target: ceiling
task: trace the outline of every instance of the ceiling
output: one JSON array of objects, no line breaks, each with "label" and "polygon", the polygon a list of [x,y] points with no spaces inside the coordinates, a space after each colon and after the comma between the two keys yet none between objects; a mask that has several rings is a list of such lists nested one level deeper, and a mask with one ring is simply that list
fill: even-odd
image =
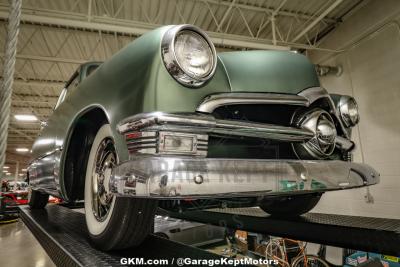
[{"label": "ceiling", "polygon": [[[161,25],[187,23],[196,25],[209,33],[218,50],[257,49],[295,49],[301,52],[316,49],[332,52],[329,48],[319,46],[319,41],[365,1],[354,0],[220,0],[54,0],[23,0],[17,55],[15,78],[13,89],[11,114],[8,138],[7,159],[6,163],[12,176],[15,172],[16,161],[20,162],[20,169],[26,166],[29,160],[29,153],[17,153],[14,149],[22,147],[30,148],[40,129],[40,121],[46,121],[51,114],[64,83],[81,63],[93,60],[104,61],[128,43],[142,34]],[[8,12],[8,0],[0,0],[0,69],[2,74]],[[38,122],[19,122],[14,119],[14,114],[33,114],[40,118]]]}]

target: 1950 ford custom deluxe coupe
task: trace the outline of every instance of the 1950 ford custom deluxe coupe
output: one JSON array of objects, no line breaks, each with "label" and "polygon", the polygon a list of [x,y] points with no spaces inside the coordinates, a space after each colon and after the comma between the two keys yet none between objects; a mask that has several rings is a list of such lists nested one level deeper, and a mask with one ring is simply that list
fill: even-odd
[{"label": "1950 ford custom deluxe coupe", "polygon": [[359,121],[357,103],[351,96],[331,95],[321,87],[313,65],[302,55],[290,52],[268,51],[247,51],[216,54],[213,44],[204,32],[190,24],[158,28],[144,35],[128,45],[104,63],[94,62],[83,64],[67,83],[51,116],[32,149],[34,159],[28,169],[31,190],[29,203],[32,208],[44,208],[50,194],[71,202],[84,199],[87,226],[93,243],[102,250],[118,249],[138,245],[151,230],[156,208],[181,211],[214,207],[257,206],[274,216],[295,216],[311,210],[325,191],[362,187],[378,183],[380,174],[367,165],[350,162],[354,143],[350,140],[351,130]]}]

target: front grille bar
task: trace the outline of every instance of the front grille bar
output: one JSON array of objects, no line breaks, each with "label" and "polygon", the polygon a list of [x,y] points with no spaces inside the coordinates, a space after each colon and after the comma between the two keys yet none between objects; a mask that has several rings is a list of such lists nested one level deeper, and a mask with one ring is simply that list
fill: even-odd
[{"label": "front grille bar", "polygon": [[232,136],[254,137],[259,138],[274,140],[296,142],[302,142],[310,140],[314,135],[311,131],[304,129],[269,124],[249,122],[229,120],[217,120],[213,116],[194,113],[190,114],[174,114],[155,112],[153,113],[145,113],[136,115],[121,122],[117,127],[118,131],[122,134],[133,131],[160,131],[183,132],[201,134]]},{"label": "front grille bar", "polygon": [[254,104],[280,104],[287,105],[308,106],[310,103],[308,99],[302,96],[296,95],[285,94],[265,93],[221,93],[219,94],[214,94],[207,96],[197,108],[196,111],[206,113],[211,113],[219,107],[229,105]]}]

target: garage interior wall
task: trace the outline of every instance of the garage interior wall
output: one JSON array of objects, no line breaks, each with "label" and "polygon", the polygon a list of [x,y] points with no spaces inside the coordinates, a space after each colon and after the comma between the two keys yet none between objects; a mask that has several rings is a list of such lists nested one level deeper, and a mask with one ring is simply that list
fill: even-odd
[{"label": "garage interior wall", "polygon": [[361,119],[359,126],[353,129],[353,139],[358,147],[354,155],[354,162],[364,162],[376,168],[381,174],[381,181],[379,185],[371,186],[369,190],[372,197],[368,204],[366,188],[326,193],[313,212],[318,212],[392,218],[400,218],[400,25],[400,0],[371,0],[360,8],[322,41],[321,47],[344,50],[343,52],[336,54],[317,52],[307,54],[314,63],[325,65],[342,65],[343,73],[339,76],[332,75],[321,77],[321,84],[331,93],[353,95],[358,101]]}]

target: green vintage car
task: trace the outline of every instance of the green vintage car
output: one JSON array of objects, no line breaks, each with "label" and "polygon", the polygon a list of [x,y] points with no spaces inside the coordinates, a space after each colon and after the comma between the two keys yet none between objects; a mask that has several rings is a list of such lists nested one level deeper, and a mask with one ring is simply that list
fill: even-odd
[{"label": "green vintage car", "polygon": [[330,95],[321,87],[314,67],[303,55],[291,52],[269,51],[242,51],[217,54],[209,37],[201,30],[191,25],[163,26],[144,35],[128,45],[104,63],[93,62],[82,65],[66,84],[52,115],[32,148],[34,159],[28,169],[31,191],[29,205],[33,208],[44,208],[50,194],[69,202],[84,199],[87,227],[94,244],[103,250],[118,249],[140,244],[150,231],[157,207],[174,211],[215,207],[257,206],[274,216],[295,216],[311,210],[326,191],[360,187],[378,183],[380,175],[368,165],[351,163],[351,154],[355,144],[350,140],[351,130],[359,121],[357,105],[354,99],[348,96]]}]

